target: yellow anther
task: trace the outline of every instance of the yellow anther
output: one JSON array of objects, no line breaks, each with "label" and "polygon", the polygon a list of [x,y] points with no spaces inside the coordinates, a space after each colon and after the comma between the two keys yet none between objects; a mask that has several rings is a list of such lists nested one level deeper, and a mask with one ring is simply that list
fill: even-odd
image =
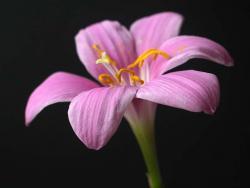
[{"label": "yellow anther", "polygon": [[163,56],[164,58],[168,59],[170,58],[170,54],[169,56],[166,52],[159,50],[155,49],[151,49],[147,51],[140,55],[132,64],[128,65],[128,67],[126,68],[132,69],[130,68],[135,68],[137,65],[140,69],[142,67],[144,62],[145,62],[145,58],[146,60],[149,56],[154,55],[153,60],[157,60],[156,59],[158,56],[159,55]]},{"label": "yellow anther", "polygon": [[141,84],[144,84],[144,81],[139,78],[139,76],[133,75],[132,74],[131,79],[133,82],[134,85],[137,81],[138,82]]},{"label": "yellow anther", "polygon": [[101,58],[97,59],[96,64],[101,64],[103,63],[107,64],[111,64],[115,66],[116,66],[116,62],[110,58],[110,56],[105,53],[107,52],[102,52]]},{"label": "yellow anther", "polygon": [[102,84],[106,85],[110,85],[110,86],[115,84],[114,80],[112,79],[111,75],[104,73],[102,75],[101,73],[98,77],[98,79]]},{"label": "yellow anther", "polygon": [[98,54],[99,59],[97,59],[96,64],[104,63],[109,64],[111,64],[115,66],[116,64],[117,63],[113,60],[112,59],[105,51],[101,50],[100,46],[96,44],[93,44],[92,46],[93,48]]},{"label": "yellow anther", "polygon": [[122,73],[126,72],[130,74],[132,76],[136,75],[134,74],[136,73],[132,70],[124,68],[122,68],[117,72],[116,76],[120,83],[121,81],[121,77]]}]

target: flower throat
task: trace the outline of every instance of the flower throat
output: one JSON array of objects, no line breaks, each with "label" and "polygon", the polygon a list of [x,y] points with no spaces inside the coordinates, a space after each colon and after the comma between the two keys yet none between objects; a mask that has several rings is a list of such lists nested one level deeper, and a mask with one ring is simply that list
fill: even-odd
[{"label": "flower throat", "polygon": [[[139,85],[144,84],[144,80],[143,80],[137,75],[133,69],[137,67],[141,69],[146,59],[152,56],[154,61],[156,60],[159,55],[163,56],[164,58],[169,59],[170,57],[168,54],[163,51],[156,49],[150,49],[141,54],[135,61],[127,66],[128,67],[118,69],[117,67],[117,63],[104,51],[96,44],[92,46],[98,54],[98,59],[96,60],[96,64],[101,64],[108,70],[109,74],[107,73],[100,74],[97,79],[104,85],[110,86],[119,85],[124,85],[129,83],[130,85],[135,86]],[[124,73],[127,73],[129,78],[127,81],[123,76]]]}]

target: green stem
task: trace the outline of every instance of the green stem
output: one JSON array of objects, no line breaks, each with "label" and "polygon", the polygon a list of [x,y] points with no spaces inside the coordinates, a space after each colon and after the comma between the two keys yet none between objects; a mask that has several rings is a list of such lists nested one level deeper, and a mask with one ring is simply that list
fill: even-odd
[{"label": "green stem", "polygon": [[155,144],[154,124],[152,123],[137,123],[135,124],[130,124],[134,134],[137,140],[142,152],[147,168],[148,172],[147,175],[150,187],[151,188],[164,188],[163,181],[162,181],[159,167],[157,159],[157,154]]}]

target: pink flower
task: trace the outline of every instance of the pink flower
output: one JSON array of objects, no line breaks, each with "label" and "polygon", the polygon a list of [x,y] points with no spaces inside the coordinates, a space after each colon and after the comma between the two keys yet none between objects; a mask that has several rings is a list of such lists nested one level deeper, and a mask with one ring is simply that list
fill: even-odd
[{"label": "pink flower", "polygon": [[182,64],[193,58],[201,58],[213,61],[222,65],[233,66],[233,60],[225,49],[220,45],[206,38],[195,36],[177,36],[183,19],[180,14],[169,12],[164,12],[140,19],[133,23],[129,31],[117,21],[104,21],[90,26],[80,31],[75,38],[78,55],[87,70],[95,79],[99,81],[100,85],[86,78],[64,72],[57,72],[48,77],[42,84],[37,87],[31,95],[28,101],[25,114],[26,126],[30,123],[42,109],[49,105],[59,102],[70,102],[68,117],[74,131],[79,138],[88,148],[95,149],[99,149],[105,145],[116,131],[124,114],[131,124],[141,121],[153,121],[155,111],[156,103],[187,110],[193,112],[204,112],[210,114],[214,113],[219,101],[219,84],[216,76],[212,74],[193,70],[180,71],[176,72],[169,72],[169,70]]}]

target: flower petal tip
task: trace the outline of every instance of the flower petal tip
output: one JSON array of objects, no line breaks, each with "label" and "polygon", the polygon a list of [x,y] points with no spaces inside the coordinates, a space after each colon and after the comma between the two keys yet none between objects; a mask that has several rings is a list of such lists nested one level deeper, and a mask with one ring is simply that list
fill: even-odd
[{"label": "flower petal tip", "polygon": [[[147,50],[147,49],[154,48],[158,48],[167,40],[178,35],[180,31],[182,23],[183,23],[183,17],[181,14],[174,12],[163,12],[159,13],[144,17],[137,20],[131,25],[130,30],[132,33],[135,39],[137,53],[140,54]],[[155,34],[157,31],[157,35]]]},{"label": "flower petal tip", "polygon": [[27,127],[29,127],[30,123],[32,122],[33,118],[28,117],[27,112],[25,112],[25,116],[24,125]]},{"label": "flower petal tip", "polygon": [[31,123],[35,118],[36,116],[41,110],[38,110],[38,111],[36,114],[32,108],[32,103],[31,105],[32,100],[31,102],[31,97],[30,97],[27,103],[25,111],[24,122],[25,127],[29,127]]},{"label": "flower petal tip", "polygon": [[[26,127],[29,127],[31,122],[32,122],[36,115],[35,113],[34,115],[34,110],[32,106],[33,100],[32,102],[33,98],[32,100],[34,93],[33,95],[34,91],[29,98],[25,109],[25,116],[24,123]],[[37,115],[40,111],[41,110],[37,110]]]},{"label": "flower petal tip", "polygon": [[234,66],[235,65],[234,61],[230,56],[230,59],[227,65],[230,67]]},{"label": "flower petal tip", "polygon": [[234,64],[234,60],[230,54],[227,50],[227,48],[226,50],[223,46],[224,50],[224,54],[225,52],[224,57],[224,63],[225,61],[224,65],[229,67],[234,66],[235,62]]},{"label": "flower petal tip", "polygon": [[206,110],[204,110],[204,113],[210,115],[214,115],[217,109],[217,107],[211,107],[210,109]]},{"label": "flower petal tip", "polygon": [[98,87],[100,86],[95,83],[85,78],[80,76],[65,72],[56,72],[51,75],[44,81],[33,91],[28,100],[25,111],[25,125],[28,126],[37,115],[46,107],[55,103],[62,102],[69,102],[77,95],[83,91]]}]

